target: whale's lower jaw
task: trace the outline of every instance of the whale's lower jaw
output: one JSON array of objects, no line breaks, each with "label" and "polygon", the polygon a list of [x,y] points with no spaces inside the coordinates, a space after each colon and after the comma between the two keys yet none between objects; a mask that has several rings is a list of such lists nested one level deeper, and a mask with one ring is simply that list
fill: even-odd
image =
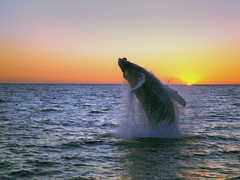
[{"label": "whale's lower jaw", "polygon": [[129,65],[129,63],[126,58],[119,58],[118,60],[118,64],[123,73],[125,73],[125,72],[127,69]]}]

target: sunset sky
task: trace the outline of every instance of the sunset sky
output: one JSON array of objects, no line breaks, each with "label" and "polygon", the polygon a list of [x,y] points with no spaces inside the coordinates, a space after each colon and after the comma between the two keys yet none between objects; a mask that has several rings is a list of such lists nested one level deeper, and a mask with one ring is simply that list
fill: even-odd
[{"label": "sunset sky", "polygon": [[118,66],[117,61],[119,57],[125,57],[129,60],[144,67],[153,73],[164,82],[174,83],[195,84],[240,84],[240,1],[236,0],[129,0],[116,1],[112,0],[42,0],[38,1],[18,0],[1,0],[0,5],[0,82],[32,82],[75,83],[124,83],[121,71]]}]

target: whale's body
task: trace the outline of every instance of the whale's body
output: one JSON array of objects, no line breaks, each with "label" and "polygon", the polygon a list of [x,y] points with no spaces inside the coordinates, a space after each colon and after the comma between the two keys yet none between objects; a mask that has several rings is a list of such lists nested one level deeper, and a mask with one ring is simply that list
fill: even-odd
[{"label": "whale's body", "polygon": [[165,85],[157,79],[154,75],[143,68],[137,65],[130,62],[125,58],[119,58],[118,63],[123,73],[124,78],[127,80],[131,88],[131,93],[134,93],[142,106],[145,113],[149,122],[150,126],[154,126],[160,122],[165,120],[169,123],[174,123],[177,119],[177,111],[175,101],[184,106],[185,106],[185,101],[177,92]]}]

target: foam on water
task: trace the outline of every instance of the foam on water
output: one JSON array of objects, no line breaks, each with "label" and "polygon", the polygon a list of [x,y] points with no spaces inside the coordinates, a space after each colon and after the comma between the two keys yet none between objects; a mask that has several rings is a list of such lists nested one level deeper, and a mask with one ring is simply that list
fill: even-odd
[{"label": "foam on water", "polygon": [[181,138],[183,135],[182,131],[181,131],[179,126],[179,122],[177,119],[174,123],[170,123],[166,120],[162,120],[159,124],[157,124],[153,127],[149,125],[148,120],[145,114],[142,106],[134,94],[130,92],[129,88],[126,90],[124,90],[124,95],[125,93],[123,100],[124,100],[126,105],[122,110],[122,119],[120,119],[120,125],[117,129],[115,133],[116,136],[122,138],[148,137],[172,138]]}]

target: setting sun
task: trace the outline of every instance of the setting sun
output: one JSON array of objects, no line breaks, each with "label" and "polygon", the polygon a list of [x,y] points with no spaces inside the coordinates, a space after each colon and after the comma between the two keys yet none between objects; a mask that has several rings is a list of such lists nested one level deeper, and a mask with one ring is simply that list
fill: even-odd
[{"label": "setting sun", "polygon": [[192,73],[189,73],[187,72],[179,76],[179,78],[183,83],[187,85],[191,85],[195,84],[199,82],[201,78],[200,79],[200,75]]}]

